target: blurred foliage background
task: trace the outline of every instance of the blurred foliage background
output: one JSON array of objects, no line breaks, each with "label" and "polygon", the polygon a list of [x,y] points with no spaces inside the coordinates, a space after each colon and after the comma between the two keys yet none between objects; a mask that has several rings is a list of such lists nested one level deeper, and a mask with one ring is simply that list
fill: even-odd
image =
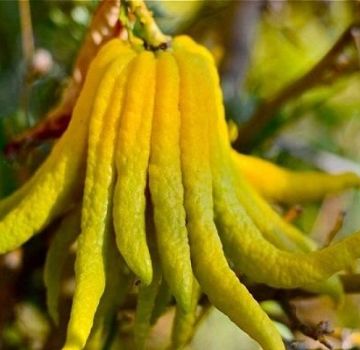
[{"label": "blurred foliage background", "polygon": [[[360,97],[359,54],[360,38],[359,29],[344,39],[336,56],[327,61],[322,59],[346,29],[360,20],[360,1],[274,1],[270,0],[244,1],[147,1],[163,30],[169,34],[188,33],[211,50],[219,66],[228,119],[238,126],[240,138],[234,144],[238,149],[258,155],[293,169],[320,169],[333,172],[348,170],[360,173]],[[69,0],[63,1],[31,0],[30,4],[33,29],[34,53],[30,68],[25,60],[18,1],[0,1],[0,143],[1,149],[17,134],[40,121],[58,100],[72,70],[72,65],[98,0]],[[36,238],[24,247],[28,251],[26,268],[17,269],[22,256],[19,251],[5,257],[0,263],[7,266],[0,273],[0,349],[50,349],[49,340],[54,332],[47,315],[43,295],[42,268],[46,243]],[[360,228],[360,192],[353,190],[305,207],[295,223],[322,244],[341,211],[347,212],[338,237]],[[296,305],[300,315],[311,322],[330,318],[343,349],[360,344],[357,330],[360,326],[358,307],[360,299],[356,296],[349,296],[342,310],[336,311],[325,299],[298,301]],[[192,349],[240,349],[256,349],[231,323],[218,312],[213,311],[201,325],[192,345]],[[12,158],[0,154],[0,197],[6,196],[24,181],[48,151],[48,145],[44,145],[25,155],[20,154]],[[157,328],[154,337],[154,348],[163,348],[159,341],[165,329]],[[304,77],[321,61],[324,76],[316,70],[307,81]],[[279,322],[284,335],[293,340],[294,334]],[[256,122],[257,117],[267,114],[266,123]],[[276,312],[277,307],[270,304],[269,312]],[[246,137],[241,138],[245,126]],[[210,330],[216,327],[216,334]]]}]

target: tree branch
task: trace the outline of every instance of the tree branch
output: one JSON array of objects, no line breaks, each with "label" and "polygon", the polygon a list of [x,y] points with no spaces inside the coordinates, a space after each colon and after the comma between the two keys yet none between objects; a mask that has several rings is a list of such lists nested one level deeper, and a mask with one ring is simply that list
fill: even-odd
[{"label": "tree branch", "polygon": [[24,58],[27,65],[31,63],[34,53],[34,42],[32,25],[30,7],[29,0],[18,0],[20,16],[22,41],[22,49]]},{"label": "tree branch", "polygon": [[273,98],[261,104],[247,123],[239,129],[238,139],[234,142],[234,147],[239,150],[248,151],[256,145],[259,141],[259,136],[269,122],[274,118],[275,114],[285,103],[312,88],[329,83],[335,80],[340,76],[351,73],[358,69],[358,60],[354,57],[348,57],[344,55],[344,50],[349,44],[353,42],[353,33],[360,29],[359,25],[355,24],[347,28],[333,46],[317,64],[304,75],[302,77],[286,86]]},{"label": "tree branch", "polygon": [[20,96],[20,105],[25,114],[28,125],[30,125],[30,120],[28,110],[30,90],[30,85],[32,81],[31,67],[34,56],[34,41],[30,7],[29,0],[18,0],[20,18],[21,30],[21,35],[22,51],[24,63],[22,80],[23,78]]}]

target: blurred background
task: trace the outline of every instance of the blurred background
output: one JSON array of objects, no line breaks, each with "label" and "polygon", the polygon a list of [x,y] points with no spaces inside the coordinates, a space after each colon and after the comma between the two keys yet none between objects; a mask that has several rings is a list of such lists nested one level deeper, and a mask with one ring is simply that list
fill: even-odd
[{"label": "blurred background", "polygon": [[[238,1],[147,1],[163,31],[170,34],[187,33],[210,49],[219,67],[227,117],[234,137],[234,147],[241,151],[254,154],[293,169],[319,169],[331,172],[350,171],[360,173],[360,28],[355,26],[360,22],[360,1],[274,1],[270,0]],[[93,12],[98,4],[98,0],[30,1],[30,14],[25,13],[20,1],[0,1],[0,145],[2,149],[18,134],[38,123],[58,101],[70,77],[75,59]],[[46,247],[46,238],[34,239],[25,246],[25,251],[16,251],[0,259],[0,349],[49,349],[54,330],[46,312],[42,271]],[[352,190],[304,207],[294,223],[322,245],[341,213],[347,212],[337,236],[342,237],[360,228],[360,191]],[[348,296],[343,308],[336,310],[327,298],[315,298],[295,301],[298,314],[308,322],[315,324],[322,320],[330,320],[334,331],[333,342],[343,349],[355,349],[360,343],[357,331],[360,327],[359,298],[355,295]],[[256,345],[249,340],[219,312],[212,310],[200,325],[191,349],[241,349],[256,349]],[[28,177],[48,152],[51,141],[33,148],[30,152],[20,152],[10,157],[0,153],[0,198],[8,195]],[[281,332],[291,341],[298,335],[287,328],[283,312],[276,303],[269,302],[263,306],[278,319]],[[166,336],[166,317],[154,332],[152,344],[153,349],[163,349]],[[311,348],[325,348],[317,342]],[[284,212],[290,208],[278,208]]]}]

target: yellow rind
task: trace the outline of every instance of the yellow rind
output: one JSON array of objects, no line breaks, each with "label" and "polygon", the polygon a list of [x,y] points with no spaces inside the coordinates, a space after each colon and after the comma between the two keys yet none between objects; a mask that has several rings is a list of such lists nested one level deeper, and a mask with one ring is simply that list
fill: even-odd
[{"label": "yellow rind", "polygon": [[[13,208],[20,204],[21,200],[36,186],[41,186],[45,174],[49,172],[56,173],[58,164],[62,162],[62,158],[76,156],[72,153],[79,148],[72,148],[75,144],[79,144],[81,150],[81,154],[77,157],[81,163],[85,163],[85,149],[87,140],[82,140],[81,136],[86,135],[88,130],[88,120],[86,118],[92,109],[94,98],[99,80],[101,77],[101,72],[108,63],[116,58],[128,44],[120,40],[116,39],[110,41],[100,49],[95,61],[90,65],[88,73],[86,77],[86,81],[72,115],[78,114],[82,118],[72,118],[67,130],[63,135],[66,139],[66,141],[59,140],[53,148],[52,153],[56,153],[59,158],[50,156],[44,162],[30,179],[12,194],[7,197],[0,200],[0,218]],[[83,172],[77,175],[78,183],[81,183]],[[76,137],[69,131],[73,130]],[[80,99],[85,102],[80,104]],[[85,85],[88,92],[85,92]]]},{"label": "yellow rind", "polygon": [[[162,278],[160,268],[155,266],[154,269],[154,276],[152,281],[149,286],[140,286],[139,292],[137,298],[137,302],[135,318],[134,327],[134,337],[137,350],[141,350],[145,349],[146,340],[148,336],[151,326],[152,317],[155,305],[157,295],[158,295]],[[154,264],[158,264],[158,260],[154,259]]]},{"label": "yellow rind", "polygon": [[118,139],[116,149],[116,167],[118,176],[113,197],[114,202],[113,215],[117,246],[129,267],[141,280],[143,284],[148,285],[152,282],[152,268],[150,255],[146,239],[145,226],[145,209],[146,199],[145,194],[150,147],[150,140],[155,90],[155,59],[153,54],[149,52],[141,52],[135,59],[131,71],[124,110],[121,117]]},{"label": "yellow rind", "polygon": [[106,280],[106,287],[95,315],[94,322],[90,335],[85,347],[85,350],[95,350],[104,349],[110,333],[112,324],[115,320],[118,309],[124,301],[127,293],[129,290],[133,277],[122,260],[117,249],[112,230],[109,230],[106,235],[105,248],[106,254],[105,258]]},{"label": "yellow rind", "polygon": [[154,325],[157,321],[166,311],[170,304],[172,297],[172,295],[167,283],[166,282],[164,278],[162,278],[158,293],[156,297],[156,298],[151,318],[151,324]]},{"label": "yellow rind", "polygon": [[156,236],[161,263],[164,276],[177,302],[184,310],[188,310],[191,302],[192,284],[193,277],[190,258],[190,252],[185,221],[185,210],[183,204],[183,189],[181,172],[179,136],[180,132],[180,115],[178,107],[179,101],[179,75],[177,65],[171,53],[160,53],[157,59],[157,71],[156,92],[149,169],[149,182],[152,202],[154,209],[154,219],[156,230]]},{"label": "yellow rind", "polygon": [[[129,275],[123,274],[117,247],[130,268],[141,280],[134,330],[137,347],[142,350],[151,325],[166,304],[159,303],[159,288],[167,298],[167,283],[178,304],[173,337],[173,348],[180,348],[188,342],[194,325],[200,286],[193,282],[192,270],[210,301],[259,343],[266,350],[283,350],[284,346],[273,324],[230,268],[227,259],[231,260],[240,272],[248,275],[250,279],[283,288],[303,287],[309,289],[338,293],[339,281],[335,277],[324,282],[327,277],[351,264],[354,259],[360,257],[360,232],[317,252],[312,241],[283,220],[248,183],[235,163],[240,160],[231,150],[227,134],[217,72],[211,55],[188,37],[175,38],[172,52],[161,53],[135,52],[126,44],[115,39],[105,46],[92,64],[69,127],[48,158],[29,182],[13,195],[0,202],[0,253],[16,248],[75,203],[80,195],[86,159],[86,176],[82,207],[81,229],[76,262],[76,288],[64,350],[101,348],[107,335],[107,325],[127,289]],[[45,270],[50,315],[57,321],[57,301],[61,269],[67,249],[77,234],[78,215],[70,214],[63,223],[50,249]],[[349,175],[325,181],[321,188],[313,189],[312,180],[323,181],[312,173],[300,178],[307,183],[305,194],[300,194],[291,187],[301,180],[293,174],[288,174],[286,191],[283,186],[278,192],[262,188],[262,192],[287,203],[318,198],[328,191],[334,191],[359,182]],[[155,237],[146,236],[151,230],[146,227],[146,210],[152,210],[147,190],[147,174],[153,204],[157,243],[156,253],[151,258],[149,249]],[[282,169],[274,168],[270,182],[282,181],[286,177]],[[113,219],[115,227],[116,245],[111,240]],[[318,280],[323,284],[308,286]]]},{"label": "yellow rind", "polygon": [[[316,249],[316,244],[303,233],[293,226],[282,219],[260,195],[237,169],[238,165],[234,164],[234,152],[232,149],[232,158],[234,166],[234,172],[237,182],[236,192],[239,199],[246,210],[265,238],[277,247],[283,250],[298,252],[309,252]],[[343,289],[341,283],[337,277],[333,276],[331,279],[313,284],[310,286],[304,286],[304,289],[317,293],[326,294],[333,298],[337,302],[341,302],[343,294]]]},{"label": "yellow rind", "polygon": [[65,216],[55,233],[46,257],[44,269],[44,281],[46,289],[46,298],[48,311],[55,324],[58,325],[59,320],[58,309],[58,305],[61,283],[61,278],[64,266],[69,253],[70,246],[73,244],[77,236],[80,232],[80,211],[78,207]]},{"label": "yellow rind", "polygon": [[153,278],[150,285],[140,285],[137,300],[135,319],[133,328],[134,336],[134,341],[136,350],[142,350],[146,348],[146,343],[151,327],[156,304],[163,279],[159,258],[158,250],[155,244],[155,229],[153,217],[153,209],[149,202],[147,204],[145,215],[146,215],[146,230],[149,241],[149,248],[151,253],[153,272]]},{"label": "yellow rind", "polygon": [[[281,249],[293,251],[298,251],[299,247],[303,251],[311,251],[316,249],[316,244],[308,237],[298,229],[287,222],[266,202],[244,178],[237,173],[234,177],[236,182],[235,187],[236,195],[249,216],[259,229],[264,237],[270,242]],[[228,171],[234,172],[233,168]]]},{"label": "yellow rind", "polygon": [[301,288],[312,293],[329,296],[338,308],[342,305],[344,301],[345,294],[343,285],[338,275],[334,275],[329,278],[325,280],[311,285],[307,285]]},{"label": "yellow rind", "polygon": [[[316,244],[309,238],[295,227],[283,220],[260,195],[248,180],[238,169],[239,166],[234,159],[234,154],[237,155],[236,151],[231,150],[231,154],[234,167],[234,171],[238,184],[236,190],[238,197],[245,209],[259,229],[264,237],[278,248],[282,250],[297,252],[309,252],[316,249]],[[336,303],[341,303],[343,299],[343,288],[341,282],[337,276],[333,276],[326,280],[318,282],[314,284],[303,286],[303,289],[316,293],[329,295]],[[264,221],[264,215],[268,219]],[[277,184],[272,186],[276,188]]]},{"label": "yellow rind", "polygon": [[360,177],[353,173],[345,173],[334,175],[313,171],[300,171],[298,172],[283,168],[262,159],[238,153],[232,149],[231,156],[237,173],[242,174],[257,191],[261,195],[267,199],[273,201],[288,204],[297,204],[301,203],[321,200],[325,195],[339,192],[350,187],[360,186]]},{"label": "yellow rind", "polygon": [[[247,213],[259,229],[264,237],[276,247],[282,250],[293,252],[310,252],[316,250],[316,244],[309,238],[295,227],[283,220],[280,215],[275,212],[271,207],[240,174],[237,174],[237,186],[235,190],[240,201]],[[325,294],[329,295],[335,302],[340,302],[343,294],[343,289],[340,280],[334,276],[329,279],[309,285],[302,288],[311,292]]]},{"label": "yellow rind", "polygon": [[235,188],[241,188],[234,178],[231,166],[230,151],[223,108],[217,73],[211,58],[205,59],[208,69],[208,81],[209,87],[203,89],[210,91],[208,107],[214,117],[211,120],[215,127],[212,130],[212,146],[210,151],[212,162],[214,199],[216,219],[224,246],[238,269],[256,281],[280,288],[292,288],[304,286],[327,279],[335,273],[349,266],[354,259],[360,257],[360,234],[356,234],[341,241],[329,247],[316,252],[302,253],[292,253],[280,250],[265,239],[247,214],[233,190]]},{"label": "yellow rind", "polygon": [[171,339],[172,341],[171,350],[180,350],[185,348],[185,347],[190,341],[195,331],[195,325],[197,318],[197,313],[198,303],[200,296],[201,291],[198,283],[194,279],[193,286],[192,295],[191,306],[189,310],[185,312],[177,306],[173,326]]},{"label": "yellow rind", "polygon": [[[113,191],[114,173],[114,155],[116,135],[123,104],[128,73],[128,64],[136,54],[126,46],[119,56],[110,66],[102,78],[90,123],[86,176],[82,210],[81,227],[82,231],[78,239],[78,247],[75,268],[75,291],[64,349],[69,350],[82,349],[85,345],[93,323],[93,319],[105,287],[104,244],[107,223],[111,217],[111,195]],[[113,101],[110,105],[107,101]]]},{"label": "yellow rind", "polygon": [[209,123],[209,112],[213,113],[207,107],[211,93],[207,84],[208,72],[207,64],[197,52],[197,46],[188,38],[181,37],[174,40],[173,44],[175,57],[178,63],[180,71],[180,101],[181,123],[181,154],[183,178],[185,193],[185,204],[190,243],[191,256],[195,275],[202,289],[212,303],[259,343],[266,350],[281,350],[285,349],[280,336],[271,321],[245,287],[239,281],[229,266],[223,252],[222,247],[213,219],[212,179],[210,165],[208,128],[215,127]]},{"label": "yellow rind", "polygon": [[[232,172],[222,163],[217,163],[218,167],[222,164],[224,171],[223,175],[217,170],[219,181],[216,185],[215,197],[217,198],[215,208],[217,221],[225,247],[232,260],[239,270],[246,274],[256,281],[280,288],[290,288],[303,287],[325,280],[335,273],[348,267],[355,258],[359,257],[360,249],[355,246],[359,244],[360,238],[357,234],[327,248],[315,252],[302,249],[302,253],[298,249],[291,253],[279,249],[263,238],[260,232],[250,219],[233,194],[232,188],[237,185],[226,179],[227,172]],[[220,158],[225,159],[224,153]]]},{"label": "yellow rind", "polygon": [[55,218],[65,212],[81,193],[81,185],[84,178],[84,174],[88,128],[89,120],[99,83],[102,78],[102,73],[107,65],[123,50],[124,44],[117,40],[106,45],[100,51],[96,59],[91,65],[83,88],[74,110],[70,124],[62,137],[55,145],[50,155],[33,176],[25,185],[13,194],[0,202],[0,212],[4,215],[0,222],[0,254],[13,250],[25,242],[42,229]]}]

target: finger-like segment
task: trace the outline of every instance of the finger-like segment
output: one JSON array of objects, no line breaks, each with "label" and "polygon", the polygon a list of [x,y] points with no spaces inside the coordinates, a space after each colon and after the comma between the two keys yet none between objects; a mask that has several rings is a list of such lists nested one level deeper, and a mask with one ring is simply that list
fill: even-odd
[{"label": "finger-like segment", "polygon": [[356,186],[360,186],[360,177],[352,173],[347,173],[332,175],[314,171],[306,171],[298,172],[283,168],[262,159],[238,153],[233,149],[231,153],[236,172],[243,175],[255,188],[261,195],[270,200],[287,204],[295,204],[321,200],[326,194],[339,192],[347,188]]},{"label": "finger-like segment", "polygon": [[58,309],[58,305],[61,283],[61,279],[64,266],[68,257],[70,247],[75,241],[77,236],[80,232],[80,215],[81,211],[78,207],[68,214],[62,221],[59,227],[56,231],[47,254],[44,270],[44,280],[46,288],[46,298],[48,310],[51,317],[57,326],[59,320]]},{"label": "finger-like segment", "polygon": [[359,257],[360,251],[359,245],[360,239],[359,233],[329,247],[316,252],[302,253],[292,253],[280,250],[264,238],[239,203],[238,199],[233,190],[238,184],[231,177],[231,169],[229,165],[229,155],[223,147],[224,152],[218,152],[222,146],[218,144],[213,147],[214,168],[214,189],[216,218],[224,245],[236,266],[243,272],[255,280],[275,287],[286,288],[301,287],[325,280],[335,273],[350,266],[353,260]]},{"label": "finger-like segment", "polygon": [[115,243],[112,230],[108,231],[106,237],[104,250],[106,253],[105,258],[106,280],[106,287],[95,316],[94,322],[89,339],[84,350],[94,350],[105,349],[110,335],[111,325],[115,320],[118,309],[123,303],[132,283],[133,277],[120,256]]},{"label": "finger-like segment", "polygon": [[[134,330],[134,336],[136,347],[136,349],[141,350],[145,348],[146,339],[147,339],[151,326],[152,317],[157,297],[159,291],[162,278],[160,268],[160,266],[154,266],[154,275],[151,284],[147,286],[140,286],[140,288],[137,299],[137,304],[135,317]],[[154,259],[154,265],[158,265],[160,263]]]},{"label": "finger-like segment", "polygon": [[158,293],[156,297],[155,303],[152,314],[151,319],[151,324],[154,325],[157,321],[166,311],[171,301],[172,297],[171,292],[164,278],[162,278]]},{"label": "finger-like segment", "polygon": [[[311,251],[317,248],[316,247],[315,243],[303,233],[282,218],[256,191],[240,174],[236,174],[236,186],[235,190],[239,200],[254,223],[255,223],[266,239],[279,248],[286,250],[297,251],[299,248],[304,251]],[[234,173],[233,169],[230,170]]]},{"label": "finger-like segment", "polygon": [[[248,182],[243,175],[235,170],[233,162],[231,172],[235,174],[236,172],[236,186],[235,190],[239,200],[249,216],[259,229],[264,237],[278,248],[291,251],[296,251],[300,250],[305,252],[315,250],[316,248],[316,244],[302,232],[284,220],[283,219]],[[223,132],[222,131],[220,137],[223,144],[227,147],[228,142]]]},{"label": "finger-like segment", "polygon": [[345,296],[344,289],[343,285],[338,275],[332,275],[329,279],[310,285],[305,286],[303,289],[312,293],[329,296],[336,305],[342,305]]},{"label": "finger-like segment", "polygon": [[81,193],[86,153],[88,125],[93,109],[93,101],[101,98],[102,92],[97,90],[99,83],[107,66],[116,56],[129,49],[126,45],[117,40],[105,45],[91,66],[78,101],[75,107],[72,119],[68,128],[62,137],[55,145],[51,153],[47,159],[30,180],[19,190],[9,197],[0,202],[0,210],[4,215],[0,222],[0,254],[16,248],[42,229],[53,219],[68,209],[70,205]]},{"label": "finger-like segment", "polygon": [[[284,221],[245,179],[241,173],[236,172],[237,190],[237,196],[254,222],[260,230],[265,238],[266,238],[278,248],[298,252],[308,252],[314,250],[316,247],[315,243],[313,242],[296,228]],[[337,302],[342,301],[343,289],[338,277],[333,276],[330,280],[322,281],[314,285],[303,287],[307,290],[318,293],[327,294],[333,298]],[[232,153],[232,159],[234,163],[234,156]],[[263,220],[265,216],[268,220]],[[236,171],[236,164],[234,164]]]},{"label": "finger-like segment", "polygon": [[178,304],[186,311],[190,306],[193,274],[191,266],[190,253],[185,220],[184,199],[180,159],[180,143],[179,139],[180,129],[179,96],[179,73],[174,57],[169,53],[160,53],[157,59],[156,91],[153,122],[149,171],[149,180],[151,196],[154,209],[154,218],[156,229],[156,236],[163,274]]},{"label": "finger-like segment", "polygon": [[183,311],[177,306],[173,325],[172,334],[172,349],[177,350],[184,349],[187,344],[189,343],[193,336],[195,329],[195,325],[197,318],[197,309],[199,298],[201,293],[199,284],[194,280],[192,294],[191,306],[187,312]]},{"label": "finger-like segment", "polygon": [[208,71],[204,65],[204,59],[198,54],[195,46],[190,39],[182,37],[174,40],[174,53],[180,69],[180,94],[181,134],[180,138],[182,170],[185,196],[185,205],[192,263],[195,275],[203,291],[214,305],[228,316],[241,328],[262,345],[264,350],[280,350],[284,348],[281,338],[269,318],[247,290],[239,281],[229,266],[223,252],[213,219],[212,181],[209,158],[208,123],[209,116],[207,106],[211,94],[207,85]]},{"label": "finger-like segment", "polygon": [[113,214],[117,245],[128,266],[141,280],[146,285],[150,285],[152,278],[152,268],[150,255],[146,239],[145,226],[145,206],[146,202],[145,193],[150,146],[150,140],[153,112],[155,88],[155,58],[151,52],[141,52],[135,60],[131,70],[124,111],[121,116],[116,153],[116,166],[118,176],[114,194],[114,203]]},{"label": "finger-like segment", "polygon": [[[18,205],[32,186],[29,183],[36,177],[35,175],[21,187],[14,192],[10,195],[0,200],[0,217],[3,218],[10,210]],[[37,171],[39,172],[41,168],[42,167]]]},{"label": "finger-like segment", "polygon": [[[292,178],[298,173],[289,172],[261,159],[240,154],[231,149],[233,163],[239,182],[242,186],[237,188],[238,196],[242,199],[242,203],[247,210],[251,215],[254,221],[262,230],[263,236],[279,248],[284,250],[302,252],[308,252],[316,249],[316,244],[309,239],[301,232],[287,223],[278,215],[271,208],[258,193],[270,199],[284,202],[284,196],[280,197],[277,189],[279,184],[283,195],[285,192],[285,177]],[[327,280],[323,281],[302,288],[313,293],[329,295],[337,304],[342,302],[344,294],[343,286],[338,276],[333,276]],[[323,176],[328,179],[326,182],[347,183],[343,180],[347,177],[349,181],[348,185],[356,185],[356,176],[350,175],[340,176],[340,182],[338,177],[319,173],[315,173]],[[228,124],[228,134],[230,141],[237,137],[237,130],[235,124]],[[287,194],[290,192],[289,188],[295,185],[293,181],[286,181]],[[273,175],[269,179],[263,177],[269,173]],[[264,220],[264,212],[270,220]],[[204,57],[209,59],[209,55],[203,52]],[[251,187],[256,186],[256,191]]]},{"label": "finger-like segment", "polygon": [[[236,173],[237,185],[236,192],[240,201],[253,221],[259,229],[264,237],[275,246],[282,250],[297,252],[310,252],[316,249],[316,244],[302,232],[283,220],[259,194],[245,179],[241,173]],[[341,302],[343,295],[343,290],[341,282],[338,277],[334,276],[332,278],[313,284],[312,281],[310,286],[304,286],[304,289],[314,293],[327,294],[336,302]]]},{"label": "finger-like segment", "polygon": [[[341,241],[329,247],[316,252],[302,253],[292,253],[280,250],[265,239],[240,205],[233,189],[236,184],[230,180],[229,170],[222,162],[217,162],[217,167],[223,166],[224,172],[215,169],[214,184],[215,208],[216,218],[223,242],[231,258],[238,269],[255,280],[275,287],[288,288],[303,287],[326,279],[335,273],[350,266],[353,260],[359,257],[360,251],[359,245],[360,235],[356,234]],[[221,159],[226,158],[223,153]]]},{"label": "finger-like segment", "polygon": [[78,247],[75,268],[76,281],[75,290],[65,346],[65,350],[76,349],[82,349],[86,343],[93,323],[94,316],[105,287],[104,244],[106,229],[111,216],[111,201],[115,171],[114,166],[114,154],[116,135],[125,95],[129,63],[135,54],[129,50],[111,64],[100,83],[99,91],[103,92],[94,105],[94,112],[90,123],[87,160],[86,178],[83,199],[81,225],[81,233],[78,239]]},{"label": "finger-like segment", "polygon": [[[53,148],[52,152],[48,158],[32,177],[20,188],[12,194],[0,201],[0,217],[5,215],[8,211],[20,204],[22,199],[37,186],[43,184],[45,174],[56,173],[63,158],[70,158],[75,164],[77,160],[84,164],[85,160],[86,137],[88,130],[88,126],[89,116],[91,112],[97,91],[99,82],[108,64],[121,54],[125,50],[129,49],[128,44],[122,42],[116,39],[111,41],[102,48],[96,58],[91,65],[84,86],[74,110],[72,121],[64,135]],[[82,178],[78,175],[78,182],[81,183]],[[81,150],[78,155],[74,151]],[[74,167],[79,170],[79,165]],[[76,156],[74,159],[69,156]]]},{"label": "finger-like segment", "polygon": [[153,273],[153,278],[150,285],[140,285],[137,302],[134,326],[134,338],[136,349],[140,350],[145,349],[146,342],[152,323],[156,305],[158,299],[163,278],[160,263],[158,250],[155,244],[155,227],[153,217],[153,208],[150,202],[147,202],[145,214],[146,218],[146,228],[147,236],[149,239],[149,248],[151,253]]},{"label": "finger-like segment", "polygon": [[[240,247],[234,247],[233,244],[240,244],[240,240],[234,239],[237,237],[245,240],[244,232],[248,232],[248,240],[257,237],[264,245],[262,249],[268,248],[268,254],[275,260],[271,268],[267,262],[261,278],[255,271],[250,272],[261,282],[268,283],[281,288],[288,288],[303,287],[313,292],[325,292],[337,300],[341,299],[342,290],[340,282],[335,277],[329,281],[324,281],[330,276],[346,267],[346,265],[332,269],[321,272],[312,258],[320,262],[320,255],[315,259],[316,253],[306,254],[312,252],[317,245],[294,227],[285,222],[245,181],[234,183],[227,183],[228,179],[224,181],[231,173],[232,169],[220,164],[227,158],[223,154],[217,158],[222,160],[217,165],[217,177],[228,190],[216,193],[223,199],[217,201],[217,222],[222,233],[222,239],[227,251],[240,270],[245,273],[244,267],[239,261]],[[246,211],[237,203],[237,210],[240,210],[236,214],[229,198],[222,197],[227,193],[234,197],[234,187],[238,197],[233,201],[240,202],[245,207]],[[288,270],[283,269],[284,265],[281,264],[280,256],[284,257],[283,263],[299,264],[298,269],[299,273],[303,272],[304,279],[298,278],[295,266],[288,266]],[[259,270],[265,264],[261,263],[266,257],[265,253],[261,256],[259,251]],[[226,213],[233,216],[234,220],[224,225]],[[220,213],[220,203],[222,203],[224,214]],[[271,273],[271,276],[267,276],[267,281],[263,279],[267,273]],[[220,166],[224,169],[221,175],[219,171]],[[297,255],[292,255],[284,251],[290,251]],[[237,226],[232,225],[231,222],[238,222]],[[300,266],[304,262],[304,271]],[[253,238],[253,230],[257,232]],[[220,149],[219,145],[214,149]],[[250,214],[251,219],[246,215]],[[226,232],[223,230],[227,226]],[[260,247],[255,245],[255,249]],[[309,259],[307,263],[303,261]]]},{"label": "finger-like segment", "polygon": [[[309,238],[295,227],[284,221],[259,194],[245,179],[241,173],[236,172],[237,184],[236,192],[239,199],[255,224],[256,224],[264,237],[275,246],[283,250],[297,252],[309,252],[316,249],[316,244]],[[314,293],[324,294],[328,295],[337,303],[341,302],[343,295],[343,290],[341,282],[337,276],[334,276],[329,279],[303,287],[304,289]],[[268,220],[263,220],[265,216]]]},{"label": "finger-like segment", "polygon": [[[236,188],[237,194],[243,206],[266,238],[275,245],[282,249],[289,250],[296,250],[300,247],[307,251],[316,249],[314,243],[298,230],[294,227],[287,223],[273,211],[271,207],[267,204],[265,200],[260,196],[248,185],[246,181],[242,181],[241,184],[245,188],[240,187]],[[200,55],[209,62],[213,61],[212,55],[205,49],[200,46],[194,45],[191,39],[185,36],[176,38],[177,42],[184,42],[184,43],[192,46],[192,50],[196,51]],[[219,133],[222,143],[227,144],[229,143],[229,139],[227,127],[222,125],[222,129]],[[216,78],[218,81],[217,73],[212,72],[216,74]],[[264,220],[265,216],[269,220]],[[240,177],[239,181],[244,178]]]},{"label": "finger-like segment", "polygon": [[[238,171],[238,160],[233,158],[238,155],[234,150],[231,150],[232,156],[232,161],[234,168],[237,184],[236,192],[240,201],[253,221],[257,226],[265,238],[277,247],[283,250],[298,252],[309,252],[316,249],[316,244],[309,238],[295,227],[283,220],[281,216],[277,214],[252,185],[246,181],[242,173]],[[329,279],[306,286],[302,287],[311,292],[329,295],[335,302],[340,303],[343,298],[343,290],[341,282],[337,276],[334,276]],[[265,216],[268,220],[263,220]]]},{"label": "finger-like segment", "polygon": [[[277,247],[283,250],[297,252],[309,252],[316,249],[316,244],[309,238],[295,227],[283,220],[259,194],[245,179],[242,173],[237,172],[236,175],[237,185],[236,192],[240,201],[253,221],[266,239]],[[311,292],[329,295],[337,303],[341,302],[343,295],[343,290],[341,282],[338,277],[334,276],[332,278],[303,287],[305,289]],[[263,220],[265,216],[268,220]]]},{"label": "finger-like segment", "polygon": [[[214,205],[216,220],[223,243],[231,259],[240,271],[246,274],[252,279],[275,287],[286,288],[300,287],[324,280],[339,271],[350,266],[354,259],[360,257],[360,234],[353,235],[329,247],[316,252],[302,253],[291,253],[287,251],[280,250],[263,237],[261,233],[242,207],[234,190],[238,185],[232,171],[230,153],[230,146],[228,141],[221,94],[219,86],[217,73],[211,58],[205,59],[204,64],[208,71],[205,90],[210,91],[207,105],[207,115],[211,116],[210,122],[215,126],[210,129],[211,148],[210,146],[213,180]],[[269,220],[265,215],[262,220]]]}]

